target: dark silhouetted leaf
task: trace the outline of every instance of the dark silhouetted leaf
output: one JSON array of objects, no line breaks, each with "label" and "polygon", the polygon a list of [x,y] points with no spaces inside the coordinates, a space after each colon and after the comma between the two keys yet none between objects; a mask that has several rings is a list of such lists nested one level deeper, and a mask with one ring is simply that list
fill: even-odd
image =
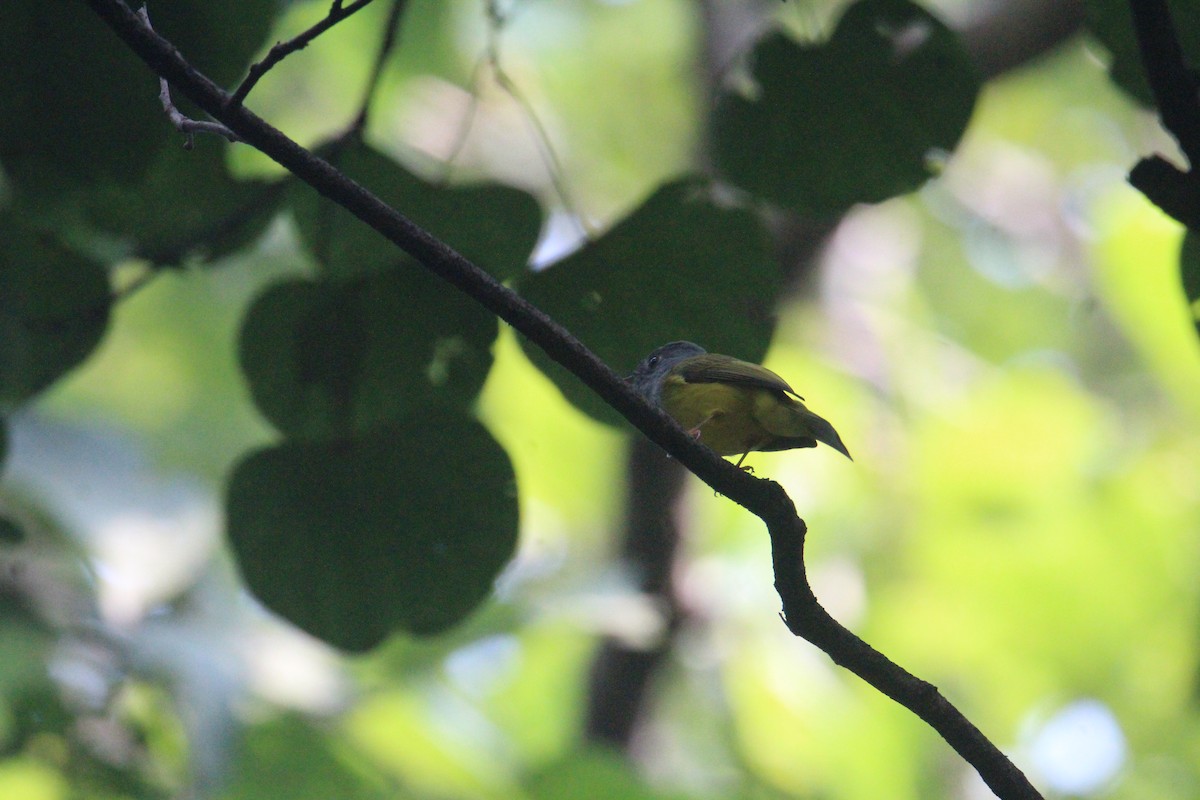
[{"label": "dark silhouetted leaf", "polygon": [[415,263],[403,263],[383,272],[349,281],[290,281],[274,285],[258,298],[247,313],[239,341],[239,359],[258,409],[288,436],[317,437],[371,429],[433,402],[464,407],[474,401],[493,362],[490,349],[499,329],[495,318],[468,298]]},{"label": "dark silhouetted leaf", "polygon": [[156,4],[149,8],[152,23],[157,31],[176,45],[192,64],[218,84],[229,85],[241,79],[255,54],[266,42],[276,16],[282,8],[276,0],[241,0],[226,2],[181,2]]},{"label": "dark silhouetted leaf", "polygon": [[953,150],[970,119],[980,82],[973,65],[955,35],[933,16],[906,0],[863,0],[846,11],[828,43],[803,46],[778,33],[770,34],[754,48],[752,59],[757,91],[752,98],[729,92],[721,98],[712,121],[714,150],[719,169],[732,183],[770,201],[808,213],[834,215],[859,202],[876,202],[916,189],[934,173],[930,155]]},{"label": "dark silhouetted leaf", "polygon": [[[773,312],[782,281],[767,234],[756,216],[745,210],[718,205],[710,198],[707,185],[691,179],[664,185],[642,205],[598,240],[542,271],[528,274],[518,285],[522,294],[577,335],[584,343],[618,371],[628,371],[653,348],[676,339],[690,339],[710,350],[757,361],[765,355],[773,328]],[[540,349],[521,340],[527,355],[549,376],[572,403],[599,420],[616,424],[620,417],[573,376],[549,359]]]},{"label": "dark silhouetted leaf", "polygon": [[213,260],[234,251],[260,236],[282,203],[282,184],[237,180],[228,174],[225,162],[226,141],[212,136],[197,138],[193,150],[186,150],[172,142],[161,148],[142,180],[134,185],[108,185],[88,198],[87,211],[90,221],[105,232],[128,240],[131,254],[164,266],[177,265],[191,255]]},{"label": "dark silhouetted leaf", "polygon": [[517,532],[517,506],[513,471],[506,454],[483,427],[462,413],[432,407],[419,411],[398,426],[351,440],[315,443],[289,442],[250,454],[236,467],[229,483],[227,503],[228,535],[248,586],[265,605],[316,637],[349,651],[369,650],[395,630],[430,635],[456,624],[489,595],[494,579],[513,554]]},{"label": "dark silhouetted leaf", "polygon": [[[1084,4],[1086,16],[1086,26],[1108,51],[1111,57],[1109,71],[1111,79],[1134,99],[1146,106],[1154,106],[1154,99],[1148,83],[1132,24],[1129,0],[1090,0]],[[1174,28],[1189,64],[1200,64],[1200,26],[1193,23],[1200,18],[1200,0],[1167,0],[1175,24]]]},{"label": "dark silhouetted leaf", "polygon": [[[391,158],[355,140],[321,153],[342,171],[498,279],[507,280],[525,267],[541,229],[541,211],[534,197],[514,188],[491,184],[439,187],[420,180]],[[398,248],[344,210],[304,186],[296,185],[290,200],[301,235],[328,274],[335,277],[358,276],[390,268],[400,256]]]},{"label": "dark silhouetted leaf", "polygon": [[31,397],[84,359],[99,341],[106,327],[111,303],[107,276],[99,266],[67,248],[51,233],[32,230],[7,215],[0,217],[0,331],[0,412],[8,410]]}]

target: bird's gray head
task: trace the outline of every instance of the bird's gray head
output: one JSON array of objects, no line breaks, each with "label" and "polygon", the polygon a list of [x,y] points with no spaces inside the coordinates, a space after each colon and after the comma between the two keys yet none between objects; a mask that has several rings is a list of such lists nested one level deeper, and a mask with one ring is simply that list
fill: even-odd
[{"label": "bird's gray head", "polygon": [[662,384],[668,373],[678,364],[686,359],[705,354],[705,350],[696,344],[685,341],[675,341],[657,348],[643,359],[626,379],[642,396],[655,405],[660,404]]}]

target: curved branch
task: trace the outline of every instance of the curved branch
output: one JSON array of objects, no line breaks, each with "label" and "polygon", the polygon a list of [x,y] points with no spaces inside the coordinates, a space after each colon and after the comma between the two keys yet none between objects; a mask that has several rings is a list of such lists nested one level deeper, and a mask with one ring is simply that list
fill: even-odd
[{"label": "curved branch", "polygon": [[912,676],[835,621],[819,604],[806,577],[803,555],[806,527],[784,489],[772,481],[753,477],[698,443],[661,410],[648,404],[610,368],[555,321],[369,192],[256,116],[192,66],[169,42],[145,27],[122,0],[87,0],[88,4],[141,59],[206,112],[322,194],[342,206],[442,278],[464,292],[519,331],[586,384],[618,412],[710,486],[761,518],[769,530],[777,588],[788,628],[822,649],[836,662],[915,713],[941,735],[975,769],[998,797],[1025,800],[1041,797],[1025,776],[971,723],[931,685]]}]

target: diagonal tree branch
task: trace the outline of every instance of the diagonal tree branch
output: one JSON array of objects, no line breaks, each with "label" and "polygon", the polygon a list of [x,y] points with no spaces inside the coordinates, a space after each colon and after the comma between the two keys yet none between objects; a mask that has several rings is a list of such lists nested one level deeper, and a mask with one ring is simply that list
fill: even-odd
[{"label": "diagonal tree branch", "polygon": [[933,686],[909,674],[838,623],[819,604],[808,583],[803,558],[806,527],[784,489],[772,481],[752,477],[698,443],[660,409],[650,406],[626,383],[559,324],[369,192],[259,118],[189,64],[169,42],[147,28],[121,0],[85,0],[88,4],[153,71],[240,137],[389,239],[427,268],[467,294],[518,330],[581,380],[646,435],[713,488],[759,516],[769,529],[777,589],[782,600],[784,620],[791,631],[821,648],[835,661],[918,715],[975,768],[990,788],[1002,799],[1025,800],[1041,797],[1021,772]]}]

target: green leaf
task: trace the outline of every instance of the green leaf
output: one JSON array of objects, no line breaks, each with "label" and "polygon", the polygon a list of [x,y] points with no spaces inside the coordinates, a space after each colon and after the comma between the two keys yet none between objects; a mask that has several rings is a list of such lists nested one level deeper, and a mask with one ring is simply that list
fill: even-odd
[{"label": "green leaf", "polygon": [[213,136],[197,138],[193,150],[186,150],[177,142],[169,142],[160,149],[142,180],[131,186],[108,184],[87,197],[87,213],[91,222],[106,233],[127,239],[129,253],[163,266],[178,265],[193,255],[212,260],[237,250],[260,236],[282,203],[282,184],[234,179],[227,170],[225,159],[226,141]]},{"label": "green leaf", "polygon": [[527,782],[529,800],[560,800],[577,797],[618,798],[625,800],[663,800],[684,795],[662,793],[655,790],[636,774],[629,759],[614,751],[596,747],[572,753],[538,772]]},{"label": "green leaf", "polygon": [[[432,233],[499,280],[508,279],[525,267],[541,229],[541,210],[534,198],[518,189],[492,184],[440,187],[423,181],[389,157],[355,139],[321,151],[321,155],[405,216]],[[301,236],[328,274],[334,277],[358,276],[390,268],[401,255],[397,247],[343,209],[312,191],[309,187],[297,184],[289,198]]]},{"label": "green leaf", "polygon": [[[766,354],[773,328],[775,305],[782,281],[767,233],[758,218],[747,210],[716,204],[704,182],[686,179],[662,186],[642,205],[598,239],[541,272],[529,273],[519,284],[521,294],[573,332],[602,359],[619,371],[630,371],[640,359],[657,346],[676,339],[689,339],[710,350],[758,361]],[[617,424],[621,418],[573,376],[523,339],[524,352],[548,375],[571,402],[598,420]]]},{"label": "green leaf", "polygon": [[515,551],[518,515],[513,471],[506,454],[483,427],[460,412],[431,407],[415,413],[396,427],[346,441],[290,442],[249,454],[233,471],[227,494],[228,535],[247,585],[265,605],[309,633],[347,651],[370,650],[395,630],[431,635],[458,623],[489,595],[494,579]]},{"label": "green leaf", "polygon": [[[75,3],[57,1],[6,3],[0,26],[0,159],[8,176],[26,196],[44,198],[68,188],[90,189],[103,182],[134,183],[141,177],[153,153],[167,140],[183,141],[166,118],[158,98],[158,82],[154,73],[111,33],[97,15]],[[151,6],[152,23],[217,83],[227,83],[243,72],[251,55],[265,39],[277,9],[274,0],[248,0],[240,3],[162,3]],[[181,111],[196,113],[179,97]]]},{"label": "green leaf", "polygon": [[480,392],[492,363],[491,346],[499,330],[494,316],[417,264],[394,264],[388,271],[348,281],[287,281],[272,286],[253,303],[245,318],[239,340],[239,359],[258,409],[280,430],[289,436],[316,438],[366,431],[432,403],[467,407]]},{"label": "green leaf", "polygon": [[[1110,54],[1109,74],[1114,83],[1143,105],[1154,106],[1154,97],[1147,80],[1135,34],[1128,0],[1089,0],[1084,4],[1086,26]],[[1168,0],[1175,30],[1188,63],[1195,65],[1200,62],[1200,27],[1194,21],[1200,18],[1200,0]]]},{"label": "green leaf", "polygon": [[329,734],[316,730],[313,725],[296,716],[286,716],[249,728],[241,742],[240,752],[230,784],[219,796],[219,800],[354,800],[395,797],[381,785],[372,782],[364,775],[360,764],[345,762],[344,748],[337,747]]},{"label": "green leaf", "polygon": [[16,522],[4,516],[0,515],[0,545],[13,545],[22,543],[25,539],[24,532]]},{"label": "green leaf", "polygon": [[107,325],[111,301],[106,273],[98,265],[67,248],[52,233],[30,229],[9,215],[0,217],[0,306],[0,412],[6,412],[31,397],[84,359],[99,341]]},{"label": "green leaf", "polygon": [[981,85],[973,63],[955,35],[932,15],[906,0],[863,0],[846,11],[828,43],[812,46],[800,45],[779,33],[769,35],[753,49],[753,77],[758,89],[752,98],[729,92],[720,98],[712,123],[713,147],[718,168],[732,183],[772,202],[811,214],[836,215],[858,202],[876,202],[917,189],[936,171],[931,155],[954,149],[970,118]]},{"label": "green leaf", "polygon": [[1181,281],[1185,297],[1189,305],[1195,327],[1200,336],[1200,237],[1194,232],[1189,231],[1185,236],[1181,246],[1180,261]]}]

